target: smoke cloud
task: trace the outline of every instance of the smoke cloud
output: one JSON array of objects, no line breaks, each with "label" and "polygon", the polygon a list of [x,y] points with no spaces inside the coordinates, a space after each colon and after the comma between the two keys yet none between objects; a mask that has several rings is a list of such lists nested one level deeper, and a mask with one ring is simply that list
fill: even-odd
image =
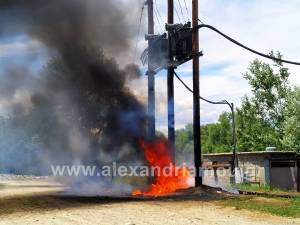
[{"label": "smoke cloud", "polygon": [[[135,35],[135,23],[137,16],[133,9],[139,9],[139,2],[127,4],[120,0],[55,0],[47,1],[39,0],[5,0],[0,2],[0,38],[24,34],[31,40],[40,43],[39,47],[46,48],[47,56],[50,60],[43,70],[33,74],[28,67],[10,65],[1,73],[0,99],[13,102],[10,115],[14,119],[9,123],[16,130],[21,129],[34,140],[34,145],[40,147],[34,152],[42,161],[39,169],[46,165],[55,164],[72,164],[76,163],[101,165],[115,160],[125,162],[141,160],[137,144],[139,139],[145,137],[145,127],[146,115],[144,106],[132,93],[127,84],[128,80],[139,78],[140,73],[138,67],[130,64],[121,70],[117,62],[124,65],[126,61],[121,58],[131,50],[131,42]],[[30,147],[25,151],[21,144],[18,148],[10,151],[20,155],[30,153]],[[16,103],[12,100],[23,93],[31,97]],[[10,148],[2,145],[1,149],[2,153]],[[5,165],[13,166],[11,161]],[[31,162],[25,164],[31,165]]]}]

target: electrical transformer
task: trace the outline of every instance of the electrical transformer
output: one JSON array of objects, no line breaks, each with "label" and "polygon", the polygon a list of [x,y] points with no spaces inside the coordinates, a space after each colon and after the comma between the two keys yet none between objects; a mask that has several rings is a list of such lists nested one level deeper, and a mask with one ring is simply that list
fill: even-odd
[{"label": "electrical transformer", "polygon": [[192,32],[191,23],[189,22],[185,24],[176,24],[166,25],[166,29],[169,33],[172,43],[172,53],[174,58],[171,62],[168,57],[169,51],[169,41],[166,34],[158,35],[146,35],[146,40],[149,41],[149,46],[143,53],[141,57],[143,64],[146,64],[150,59],[151,63],[151,72],[157,72],[162,69],[167,68],[171,66],[176,67],[188,61],[192,58]]},{"label": "electrical transformer", "polygon": [[192,54],[192,32],[191,23],[189,22],[185,24],[182,24],[166,25],[166,29],[170,32],[172,43],[172,50],[175,61],[180,64],[180,62],[184,62],[190,59]]}]

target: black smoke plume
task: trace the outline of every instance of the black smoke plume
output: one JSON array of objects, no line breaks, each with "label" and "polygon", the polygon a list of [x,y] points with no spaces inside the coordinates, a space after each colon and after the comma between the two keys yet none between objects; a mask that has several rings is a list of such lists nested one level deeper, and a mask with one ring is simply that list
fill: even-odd
[{"label": "black smoke plume", "polygon": [[24,129],[30,125],[28,132],[32,134],[40,148],[37,153],[47,164],[69,164],[74,162],[100,165],[114,160],[127,161],[138,159],[137,143],[139,139],[144,137],[146,116],[144,107],[131,92],[127,84],[128,79],[135,79],[139,70],[133,65],[127,66],[124,70],[119,68],[116,59],[130,50],[130,43],[134,36],[135,26],[132,26],[136,19],[133,8],[137,8],[138,2],[113,0],[0,0],[0,37],[7,37],[15,35],[24,34],[47,49],[48,56],[51,60],[38,75],[30,75],[27,70],[15,68],[13,74],[7,69],[2,79],[10,84],[9,88],[4,89],[4,83],[0,84],[1,99],[4,95],[7,100],[17,92],[26,88],[30,93],[30,100],[14,106],[12,112],[14,116],[13,126],[17,129]]}]

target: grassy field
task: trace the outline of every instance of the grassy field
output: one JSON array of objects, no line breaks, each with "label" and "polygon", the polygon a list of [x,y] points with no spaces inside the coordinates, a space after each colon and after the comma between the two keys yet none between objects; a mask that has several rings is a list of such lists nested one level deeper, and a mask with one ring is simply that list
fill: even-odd
[{"label": "grassy field", "polygon": [[277,188],[273,188],[268,185],[263,186],[259,186],[259,185],[243,183],[244,184],[236,184],[234,188],[235,188],[242,191],[249,191],[262,193],[284,195],[288,195],[296,197],[300,197],[300,193],[299,192],[282,190]]},{"label": "grassy field", "polygon": [[253,210],[280,216],[291,217],[296,218],[300,218],[300,197],[289,198],[270,198],[251,196],[242,196],[240,197],[232,198],[221,201],[219,202],[223,206],[231,206],[238,210],[243,209]]},{"label": "grassy field", "polygon": [[280,216],[291,217],[296,218],[300,218],[300,193],[280,190],[281,189],[275,189],[268,186],[260,187],[255,185],[245,184],[240,184],[236,186],[239,190],[256,192],[263,193],[283,195],[288,195],[292,197],[287,198],[277,197],[271,196],[273,197],[261,197],[253,195],[249,196],[242,195],[238,197],[230,198],[219,202],[223,206],[231,206],[238,210],[242,209],[253,210]]}]

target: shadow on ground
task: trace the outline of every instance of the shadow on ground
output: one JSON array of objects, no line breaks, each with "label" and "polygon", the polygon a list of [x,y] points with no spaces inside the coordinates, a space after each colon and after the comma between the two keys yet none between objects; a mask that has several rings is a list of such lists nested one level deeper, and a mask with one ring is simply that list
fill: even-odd
[{"label": "shadow on ground", "polygon": [[230,195],[219,191],[219,190],[206,187],[201,187],[199,188],[192,188],[185,190],[180,191],[175,194],[171,196],[157,197],[146,197],[120,196],[116,197],[98,196],[88,196],[90,197],[78,196],[64,195],[64,192],[53,193],[49,194],[36,194],[32,193],[27,195],[21,196],[23,195],[10,196],[2,198],[0,197],[0,216],[3,216],[20,212],[28,212],[32,213],[37,212],[44,212],[54,210],[63,210],[68,208],[85,207],[91,207],[94,205],[100,206],[99,205],[115,204],[127,202],[150,202],[165,201],[174,202],[190,200],[191,201],[213,201],[226,198],[232,196]]}]

